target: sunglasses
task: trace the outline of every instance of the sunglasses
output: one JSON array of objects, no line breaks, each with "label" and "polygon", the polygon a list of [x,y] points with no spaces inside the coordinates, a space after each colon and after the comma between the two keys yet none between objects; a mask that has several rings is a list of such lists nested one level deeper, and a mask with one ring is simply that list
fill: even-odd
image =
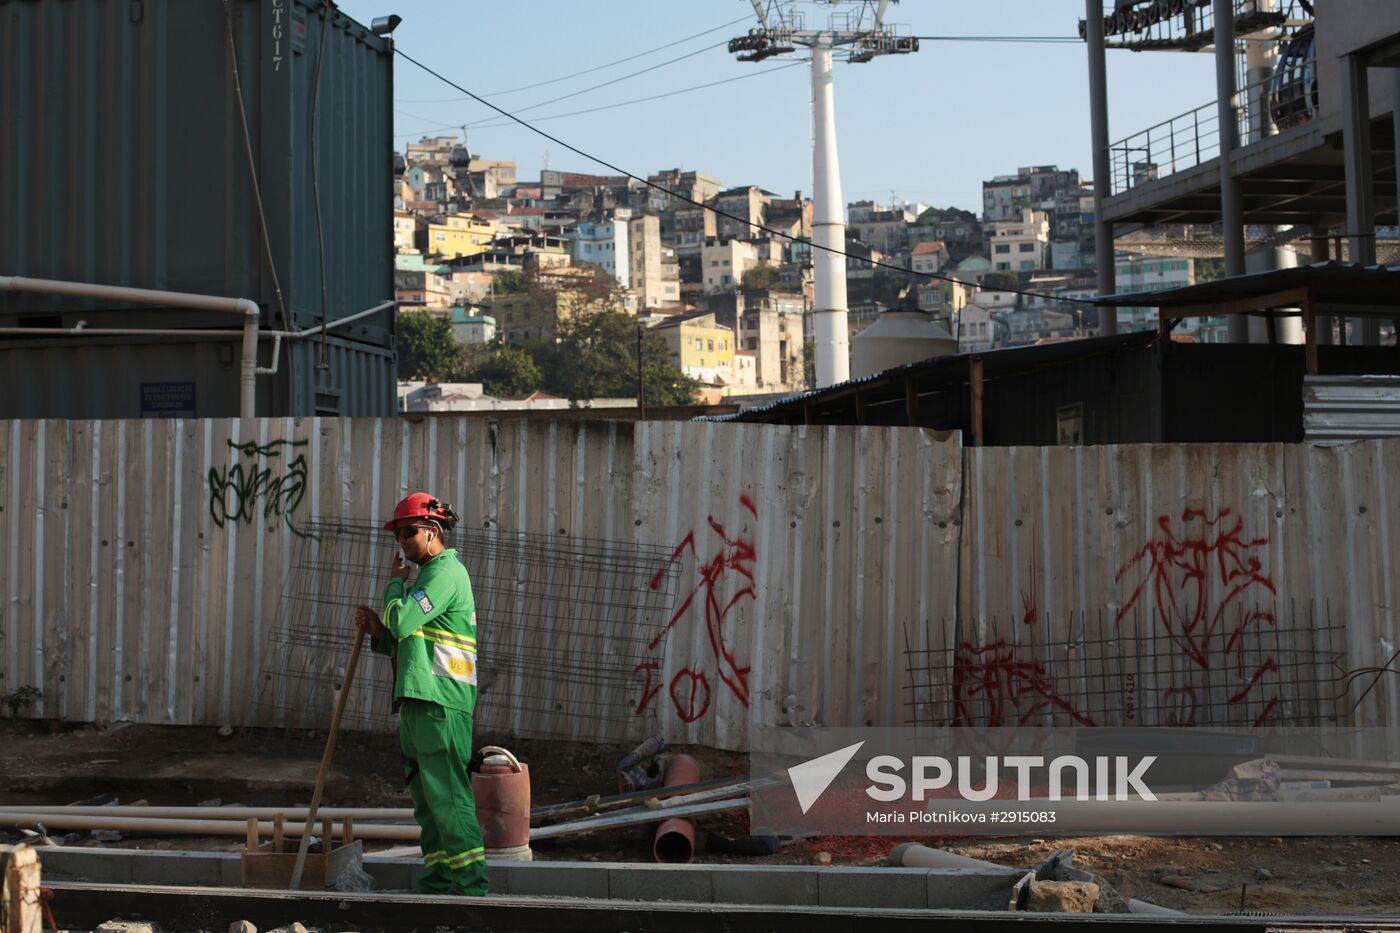
[{"label": "sunglasses", "polygon": [[414,525],[401,527],[395,530],[394,534],[396,538],[402,541],[407,541],[417,536],[419,530],[430,527],[431,526],[421,525]]}]

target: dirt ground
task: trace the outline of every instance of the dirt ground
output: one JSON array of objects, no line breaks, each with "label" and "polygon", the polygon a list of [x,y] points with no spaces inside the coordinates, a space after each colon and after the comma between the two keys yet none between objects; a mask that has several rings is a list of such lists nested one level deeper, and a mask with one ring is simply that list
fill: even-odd
[{"label": "dirt ground", "polygon": [[[1178,837],[1106,836],[1068,839],[920,838],[922,842],[1009,866],[1028,866],[1059,849],[1073,848],[1075,865],[1106,877],[1123,895],[1202,915],[1241,910],[1272,913],[1400,915],[1400,838]],[[190,805],[218,798],[225,805],[307,804],[324,744],[324,733],[239,730],[226,737],[211,729],[118,724],[103,728],[0,719],[0,805],[66,804],[108,793],[123,803]],[[478,734],[477,745],[503,744],[531,765],[533,803],[550,804],[617,792],[615,765],[627,747],[523,740]],[[396,745],[391,736],[342,735],[323,806],[409,806]],[[771,856],[740,856],[713,851],[710,834],[739,836],[748,832],[742,812],[702,819],[697,826],[697,862],[808,863],[829,852],[834,864],[879,864],[899,839],[888,837],[802,839],[789,842]],[[537,859],[649,862],[651,841],[645,828],[537,843]],[[137,837],[102,844],[85,833],[69,836],[67,844],[237,851],[243,842],[235,837]],[[746,773],[746,756],[700,748],[682,748],[700,761],[702,779]],[[15,836],[0,826],[0,842]]]}]

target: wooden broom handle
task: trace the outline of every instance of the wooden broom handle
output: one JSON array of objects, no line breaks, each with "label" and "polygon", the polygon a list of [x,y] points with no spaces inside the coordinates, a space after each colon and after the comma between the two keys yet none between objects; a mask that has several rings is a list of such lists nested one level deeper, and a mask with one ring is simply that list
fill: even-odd
[{"label": "wooden broom handle", "polygon": [[[295,890],[299,888],[303,872],[312,829],[315,824],[317,813],[327,777],[342,715],[347,702],[354,674],[364,638],[364,631],[357,630],[345,676],[333,715],[327,740],[314,788],[312,798],[305,822],[305,828],[301,836],[296,860],[289,885],[290,889]],[[332,841],[328,838],[323,840],[323,855],[328,854]]]}]

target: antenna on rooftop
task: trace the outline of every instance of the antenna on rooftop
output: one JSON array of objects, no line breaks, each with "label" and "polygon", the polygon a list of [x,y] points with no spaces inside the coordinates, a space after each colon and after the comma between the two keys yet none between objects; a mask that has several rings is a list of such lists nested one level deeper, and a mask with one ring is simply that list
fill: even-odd
[{"label": "antenna on rooftop", "polygon": [[[866,63],[881,55],[913,53],[919,49],[918,38],[898,34],[883,21],[891,0],[751,0],[759,25],[729,42],[728,48],[741,61],[755,62],[808,50],[812,64],[813,157],[813,256],[815,301],[813,311],[817,387],[826,387],[849,379],[849,353],[845,263],[845,228],[834,114],[833,57],[840,57],[851,63]],[[830,7],[825,28],[809,28],[802,6]]]}]

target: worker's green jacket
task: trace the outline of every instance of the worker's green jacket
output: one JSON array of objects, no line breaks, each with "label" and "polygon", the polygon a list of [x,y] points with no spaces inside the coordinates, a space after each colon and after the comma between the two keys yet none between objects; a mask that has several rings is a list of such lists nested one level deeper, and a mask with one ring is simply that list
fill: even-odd
[{"label": "worker's green jacket", "polygon": [[424,563],[410,589],[398,578],[391,579],[384,589],[383,632],[371,641],[372,651],[390,655],[397,644],[397,669],[394,699],[415,698],[472,714],[477,694],[477,656],[475,606],[470,580],[455,551],[448,549]]}]

